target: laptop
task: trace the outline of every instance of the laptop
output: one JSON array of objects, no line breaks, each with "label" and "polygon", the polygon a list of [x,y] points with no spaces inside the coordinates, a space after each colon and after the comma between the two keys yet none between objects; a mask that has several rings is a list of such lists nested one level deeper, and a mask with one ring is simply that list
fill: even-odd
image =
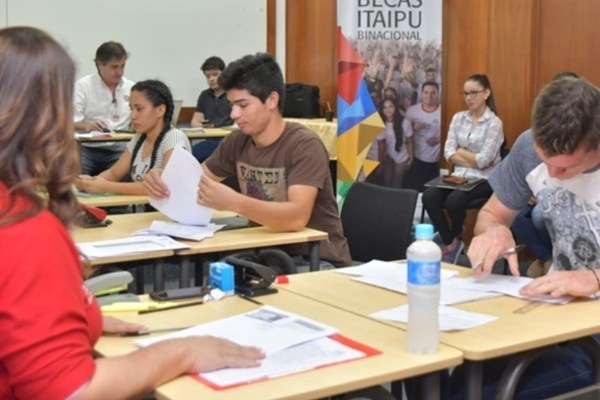
[{"label": "laptop", "polygon": [[459,185],[443,181],[444,176],[440,176],[431,180],[424,185],[427,187],[432,187],[448,189],[466,191],[470,191],[484,181],[486,179],[480,178],[468,178],[467,182]]},{"label": "laptop", "polygon": [[182,108],[183,100],[173,100],[174,109],[173,110],[173,114],[171,122],[172,125],[176,127],[178,119]]}]

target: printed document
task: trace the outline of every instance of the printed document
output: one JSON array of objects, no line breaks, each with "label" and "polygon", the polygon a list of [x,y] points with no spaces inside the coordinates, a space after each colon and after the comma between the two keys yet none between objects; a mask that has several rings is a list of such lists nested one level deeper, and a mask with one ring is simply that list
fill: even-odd
[{"label": "printed document", "polygon": [[267,354],[259,367],[247,368],[229,368],[211,372],[198,374],[198,379],[210,386],[221,388],[248,382],[277,377],[322,366],[367,356],[367,351],[377,354],[376,350],[365,347],[364,353],[360,344],[347,344],[336,335],[337,329],[308,318],[269,306],[264,306],[258,309],[242,314],[203,324],[164,336],[139,340],[134,343],[142,347],[168,339],[204,335],[226,338],[239,344],[259,347]]}]

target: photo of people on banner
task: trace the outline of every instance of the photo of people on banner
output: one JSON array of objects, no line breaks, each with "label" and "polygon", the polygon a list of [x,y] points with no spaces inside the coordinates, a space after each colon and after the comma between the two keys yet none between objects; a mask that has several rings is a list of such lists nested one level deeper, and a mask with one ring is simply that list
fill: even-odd
[{"label": "photo of people on banner", "polygon": [[417,41],[363,41],[355,40],[353,46],[365,61],[364,78],[372,100],[386,126],[373,141],[365,158],[380,162],[378,167],[366,177],[362,174],[359,178],[383,186],[415,189],[422,192],[425,183],[439,175],[441,114],[440,101],[441,81],[440,83],[441,48],[438,43]]}]

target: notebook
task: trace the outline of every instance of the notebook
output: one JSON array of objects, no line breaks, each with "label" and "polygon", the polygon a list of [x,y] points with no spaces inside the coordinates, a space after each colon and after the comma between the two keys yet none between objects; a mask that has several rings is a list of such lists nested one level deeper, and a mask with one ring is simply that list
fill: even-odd
[{"label": "notebook", "polygon": [[440,176],[431,180],[424,185],[427,187],[432,187],[448,189],[467,191],[470,191],[484,181],[486,180],[482,178],[468,178],[468,182],[461,185],[458,185],[446,182],[443,181],[443,176]]},{"label": "notebook", "polygon": [[173,100],[174,109],[173,110],[173,114],[171,122],[172,125],[176,127],[178,119],[182,108],[183,100]]}]

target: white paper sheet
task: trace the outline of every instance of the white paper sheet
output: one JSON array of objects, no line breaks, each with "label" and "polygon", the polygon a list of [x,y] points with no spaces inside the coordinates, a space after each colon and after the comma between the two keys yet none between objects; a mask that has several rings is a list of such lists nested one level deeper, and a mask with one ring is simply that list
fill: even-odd
[{"label": "white paper sheet", "polygon": [[286,348],[316,339],[326,337],[339,332],[336,328],[323,324],[305,317],[268,306],[264,306],[258,309],[242,314],[207,323],[159,337],[137,340],[136,345],[143,347],[158,342],[169,339],[194,336],[209,335],[228,339],[242,345],[256,346],[261,348],[269,355]]},{"label": "white paper sheet", "polygon": [[169,160],[162,173],[161,177],[168,187],[171,195],[165,199],[150,199],[150,204],[157,209],[175,221],[189,225],[207,225],[211,219],[212,213],[212,209],[198,204],[196,201],[199,182],[203,172],[202,168],[194,156],[179,146],[174,148]]},{"label": "white paper sheet", "polygon": [[227,386],[235,384],[254,381],[265,378],[274,378],[301,371],[309,370],[322,365],[326,365],[363,357],[365,353],[347,346],[330,338],[321,338],[276,352],[266,357],[262,362],[261,366],[254,368],[231,368],[199,374],[204,378],[219,386]]},{"label": "white paper sheet", "polygon": [[75,135],[74,133],[76,139],[103,137],[112,137],[113,132],[91,131],[89,132],[75,132]]},{"label": "white paper sheet", "polygon": [[[462,303],[477,300],[501,296],[501,293],[486,292],[470,290],[459,288],[458,289],[453,286],[453,282],[455,278],[454,278],[441,281],[440,296],[440,305],[449,305]],[[375,277],[362,276],[353,278],[353,280],[363,283],[383,288],[405,294],[407,293],[407,281],[398,279],[394,280],[389,278],[385,279]]]},{"label": "white paper sheet", "polygon": [[[351,275],[386,279],[399,280],[406,282],[407,276],[407,263],[405,259],[397,262],[393,262],[377,260],[373,260],[364,264],[357,266],[336,269],[335,272]],[[449,270],[441,269],[440,276],[440,280],[443,281],[458,275],[458,272]]]},{"label": "white paper sheet", "polygon": [[[498,319],[498,317],[485,314],[466,311],[451,307],[439,306],[439,322],[441,331],[446,331],[463,330],[468,329],[485,324]],[[407,323],[408,319],[408,304],[390,309],[384,310],[370,314],[372,317],[385,320]]]},{"label": "white paper sheet", "polygon": [[145,236],[143,237],[130,237],[119,239],[77,243],[80,252],[89,258],[98,258],[107,257],[144,252],[158,251],[163,250],[189,248],[185,244],[178,242],[167,236]]},{"label": "white paper sheet", "polygon": [[520,294],[519,291],[522,287],[531,282],[533,278],[519,276],[499,275],[492,274],[478,278],[472,277],[462,279],[458,279],[453,283],[455,288],[465,290],[500,293],[519,298],[528,299],[534,301],[544,302],[558,304],[565,304],[573,300],[573,296],[564,296],[555,298],[548,295],[544,295],[532,297],[527,297]]},{"label": "white paper sheet", "polygon": [[151,223],[150,228],[141,229],[134,232],[133,235],[166,235],[176,238],[200,241],[206,238],[212,237],[216,231],[222,229],[226,225],[219,225],[212,223],[210,223],[206,226],[185,225],[180,223],[156,220]]}]

